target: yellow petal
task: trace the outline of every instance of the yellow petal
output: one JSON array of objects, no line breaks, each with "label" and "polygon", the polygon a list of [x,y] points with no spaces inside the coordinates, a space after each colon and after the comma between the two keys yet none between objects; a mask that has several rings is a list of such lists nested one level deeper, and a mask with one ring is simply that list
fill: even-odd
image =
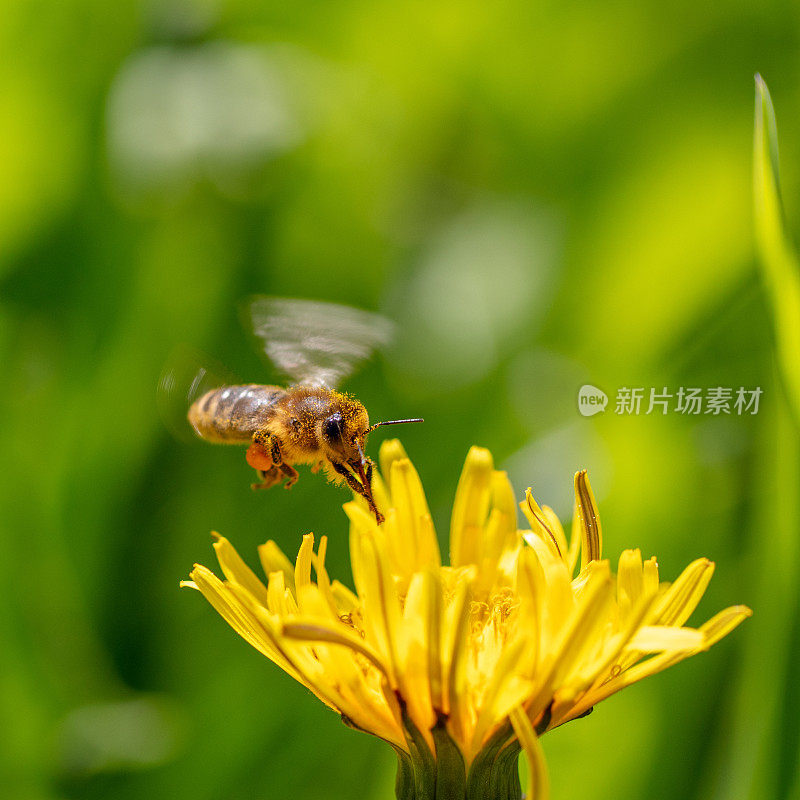
[{"label": "yellow petal", "polygon": [[549,524],[546,516],[533,497],[531,489],[529,487],[526,491],[526,497],[525,501],[519,504],[522,511],[531,526],[532,532],[540,537],[553,551],[560,559],[564,559],[566,554],[566,550],[562,549],[557,537]]},{"label": "yellow petal", "polygon": [[491,508],[502,515],[500,519],[503,536],[499,545],[499,552],[516,545],[517,537],[517,504],[513,488],[505,471],[494,470],[491,477]]},{"label": "yellow petal", "polygon": [[438,567],[441,562],[435,531],[432,524],[430,512],[418,474],[408,459],[397,459],[392,462],[390,476],[392,504],[397,513],[395,522],[397,526],[397,536],[396,545],[407,552],[413,559],[413,570],[418,570],[427,566]]},{"label": "yellow petal", "polygon": [[707,649],[733,630],[745,619],[753,613],[745,606],[734,606],[719,613],[698,629],[704,636],[704,641],[701,647],[675,652],[664,652],[634,666],[589,692],[574,709],[573,717],[579,714],[617,691],[678,663],[688,657]]},{"label": "yellow petal", "polygon": [[731,632],[745,619],[752,616],[752,610],[746,606],[742,605],[737,605],[726,609],[720,612],[700,627],[700,630],[706,635],[706,646],[709,647],[716,643]]},{"label": "yellow petal", "polygon": [[579,558],[582,552],[582,543],[583,533],[579,515],[575,512],[572,519],[569,546],[569,552],[567,557],[569,574],[573,575],[577,566]]},{"label": "yellow petal", "polygon": [[399,440],[395,438],[383,441],[380,447],[379,454],[379,459],[380,471],[385,481],[389,481],[390,479],[392,465],[395,461],[408,459],[407,454]]},{"label": "yellow petal", "polygon": [[[545,580],[545,595],[542,608],[542,651],[551,650],[554,642],[558,641],[572,616],[576,605],[576,597],[573,591],[566,565],[559,559],[545,560],[541,551],[534,548],[541,564]],[[546,547],[543,542],[541,547]]]},{"label": "yellow petal", "polygon": [[199,589],[209,602],[237,633],[249,643],[264,654],[271,658],[273,651],[269,637],[262,626],[249,610],[239,602],[229,587],[217,578],[210,570],[200,565],[196,565],[190,574],[195,585]]},{"label": "yellow petal", "polygon": [[331,592],[333,596],[340,614],[346,614],[350,613],[359,607],[359,598],[347,587],[337,580],[334,580],[331,584]]},{"label": "yellow petal", "polygon": [[410,583],[403,610],[404,642],[404,652],[400,653],[401,669],[400,681],[404,697],[407,701],[409,714],[421,732],[429,731],[437,721],[431,698],[430,663],[429,659],[431,626],[427,617],[430,605],[429,594],[432,588],[429,573],[415,573]]},{"label": "yellow petal", "polygon": [[[568,546],[565,534],[561,523],[553,509],[546,505],[542,505],[541,508],[549,528],[553,533],[557,541],[560,552],[564,554],[564,558],[568,559]],[[572,573],[572,568],[569,572]]]},{"label": "yellow petal", "polygon": [[528,711],[533,718],[537,717],[547,705],[554,690],[569,678],[570,674],[586,667],[581,661],[585,654],[597,648],[600,643],[599,637],[603,631],[613,597],[613,587],[607,562],[591,562],[588,579],[579,604],[559,638],[552,655],[551,665],[548,671],[540,677],[539,684],[536,695],[531,701]]},{"label": "yellow petal", "polygon": [[478,570],[478,581],[475,588],[475,592],[478,597],[488,596],[498,577],[502,565],[502,558],[506,549],[506,543],[509,539],[511,533],[507,516],[496,508],[491,510],[482,536],[476,551]]},{"label": "yellow petal", "polygon": [[293,592],[294,590],[294,566],[278,546],[272,539],[263,544],[258,547],[258,552],[264,573],[267,576],[276,571],[280,571],[284,573],[286,586]]},{"label": "yellow petal", "polygon": [[302,539],[302,543],[297,555],[294,573],[294,577],[298,604],[302,588],[311,583],[311,572],[314,538],[313,534],[305,534]]},{"label": "yellow petal", "polygon": [[619,674],[626,650],[631,639],[639,629],[653,602],[653,596],[643,595],[636,606],[629,615],[624,628],[617,633],[607,638],[601,650],[596,657],[571,674],[569,682],[564,682],[556,694],[556,700],[551,709],[551,718],[548,729],[554,728],[575,716],[575,707],[591,688],[607,679],[610,674]]},{"label": "yellow petal", "polygon": [[286,589],[284,572],[277,571],[270,574],[267,590],[268,598],[267,607],[272,614],[282,617],[297,613],[297,604],[293,594]]},{"label": "yellow petal", "polygon": [[[264,607],[256,603],[250,606],[235,593],[235,584],[225,585],[212,573],[204,567],[197,565],[191,574],[197,586],[212,605],[240,636],[299,682],[309,687],[321,700],[338,711],[339,707],[327,691],[312,679],[310,673],[289,656],[281,645],[276,635],[275,624]],[[242,594],[252,602],[252,595],[241,589]]]},{"label": "yellow petal", "polygon": [[215,534],[216,540],[213,545],[221,568],[226,578],[239,584],[245,588],[260,602],[265,605],[267,604],[267,589],[242,559],[226,538]]},{"label": "yellow petal", "polygon": [[469,452],[457,487],[451,522],[450,551],[452,567],[457,567],[479,563],[481,536],[488,513],[491,496],[491,484],[493,469],[493,462],[491,454],[488,450],[473,446]]},{"label": "yellow petal", "polygon": [[340,645],[363,655],[378,669],[385,674],[386,668],[378,654],[356,633],[344,626],[339,627],[324,623],[316,618],[308,618],[301,615],[281,624],[281,635],[297,640],[313,642],[323,642]]},{"label": "yellow petal", "polygon": [[522,531],[521,536],[524,543],[535,552],[537,558],[544,569],[556,564],[562,562],[551,542],[547,542],[540,534],[532,531]]},{"label": "yellow petal", "polygon": [[[486,734],[494,725],[502,721],[507,709],[503,709],[503,716],[498,715],[497,700],[501,696],[509,681],[513,679],[518,672],[518,663],[525,648],[524,636],[505,646],[493,672],[489,679],[480,699],[477,717],[472,736],[469,752],[470,756],[478,752]],[[526,697],[519,697],[517,703],[521,703]],[[526,682],[524,686],[530,690],[530,684]]]},{"label": "yellow petal", "polygon": [[575,496],[575,509],[581,532],[581,570],[591,561],[600,560],[602,553],[602,530],[598,511],[586,470],[581,470],[575,474],[574,480]]},{"label": "yellow petal", "polygon": [[528,765],[528,781],[525,797],[531,800],[549,800],[549,779],[543,752],[528,716],[520,706],[510,712],[510,719],[516,735],[525,753]]},{"label": "yellow petal", "polygon": [[350,521],[350,535],[349,539],[351,567],[356,591],[359,597],[363,596],[363,550],[362,543],[365,536],[373,536],[377,533],[378,527],[374,518],[369,512],[357,504],[351,501],[342,506]]},{"label": "yellow petal", "polygon": [[444,695],[443,634],[443,606],[442,587],[439,572],[428,572],[423,574],[424,590],[424,596],[427,601],[426,610],[426,637],[429,645],[428,658],[428,671],[430,683],[431,699],[434,710],[438,712],[444,712],[446,705]]},{"label": "yellow petal", "polygon": [[564,633],[558,649],[555,663],[556,685],[566,680],[570,674],[583,667],[582,663],[587,656],[600,653],[602,638],[605,633],[611,607],[613,602],[614,586],[607,561],[594,561],[587,567],[588,577],[569,626]]},{"label": "yellow petal", "polygon": [[661,625],[671,625],[680,626],[687,620],[698,604],[703,595],[714,572],[714,564],[707,559],[701,558],[691,563],[656,603],[653,609],[653,623]]},{"label": "yellow petal", "polygon": [[390,677],[391,688],[397,688],[399,638],[401,634],[401,616],[399,603],[392,577],[388,569],[384,553],[376,537],[364,536],[361,541],[362,548],[362,570],[363,590],[358,591],[363,600],[363,612],[367,639],[382,657]]},{"label": "yellow petal", "polygon": [[617,578],[617,599],[620,610],[620,616],[625,620],[644,593],[644,581],[642,557],[639,549],[633,550],[629,549],[623,551],[619,558]]},{"label": "yellow petal", "polygon": [[647,652],[698,650],[706,647],[706,637],[700,630],[670,626],[642,626],[630,640],[630,648],[638,651]]},{"label": "yellow petal", "polygon": [[[309,644],[284,636],[279,623],[260,605],[254,605],[250,610],[269,637],[275,651],[274,661],[297,680],[307,686],[315,695],[332,708],[351,719],[357,726],[398,744],[403,745],[402,734],[383,698],[367,685],[364,672],[357,663],[352,652],[343,658],[339,649],[334,653],[323,644]],[[239,587],[240,605],[244,605],[253,597]],[[317,608],[326,609],[324,599],[319,596]],[[313,585],[303,590],[308,593],[319,591]],[[236,586],[232,585],[232,592],[236,592]]]},{"label": "yellow petal", "polygon": [[317,586],[324,597],[331,612],[335,617],[339,616],[339,609],[337,601],[333,593],[331,583],[325,565],[325,559],[327,548],[327,536],[321,536],[318,551],[316,554],[312,552],[311,557],[317,580]]},{"label": "yellow petal", "polygon": [[466,744],[467,738],[468,713],[467,704],[468,698],[465,689],[466,659],[467,652],[466,643],[469,619],[470,581],[465,578],[458,585],[454,596],[448,605],[445,615],[445,624],[442,631],[442,649],[443,694],[447,705],[444,711],[450,715],[450,726],[456,739]]},{"label": "yellow petal", "polygon": [[507,472],[500,470],[495,470],[492,475],[491,482],[492,498],[491,502],[493,507],[498,509],[509,516],[516,524],[517,514],[517,503],[514,490],[508,477]]},{"label": "yellow petal", "polygon": [[371,484],[373,497],[378,508],[385,515],[391,507],[391,500],[388,488],[380,473],[374,469]]},{"label": "yellow petal", "polygon": [[659,574],[657,561],[655,557],[651,557],[644,562],[643,574],[644,586],[644,591],[648,594],[655,596],[659,589]]},{"label": "yellow petal", "polygon": [[538,559],[532,549],[526,547],[521,550],[517,566],[517,592],[520,598],[519,616],[521,629],[531,633],[526,637],[528,646],[523,662],[527,666],[524,673],[526,677],[532,678],[536,671],[538,664],[542,626],[541,622],[543,610],[545,581],[544,572]]}]

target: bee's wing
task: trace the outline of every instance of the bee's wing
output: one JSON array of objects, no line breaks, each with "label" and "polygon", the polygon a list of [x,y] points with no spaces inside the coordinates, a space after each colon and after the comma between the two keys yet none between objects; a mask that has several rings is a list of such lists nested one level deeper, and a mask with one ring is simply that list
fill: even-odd
[{"label": "bee's wing", "polygon": [[203,352],[184,345],[178,345],[173,349],[162,369],[157,387],[156,398],[158,410],[165,427],[178,439],[185,442],[197,440],[197,436],[187,418],[188,409],[193,402],[209,390],[227,385],[233,385],[241,383],[234,374]]},{"label": "bee's wing", "polygon": [[371,356],[374,351],[389,344],[393,331],[393,324],[383,316],[350,307],[324,302],[262,296],[255,296],[244,304],[245,325],[258,339],[263,350],[271,362],[297,384],[334,387]]}]

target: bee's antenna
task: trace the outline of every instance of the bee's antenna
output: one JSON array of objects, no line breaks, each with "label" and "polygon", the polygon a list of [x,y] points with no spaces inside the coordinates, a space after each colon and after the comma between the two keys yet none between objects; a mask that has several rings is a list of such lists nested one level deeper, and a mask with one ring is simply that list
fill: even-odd
[{"label": "bee's antenna", "polygon": [[420,418],[415,418],[413,419],[406,419],[386,421],[376,423],[369,427],[366,432],[367,434],[382,426],[401,424],[410,423],[420,423],[425,421]]}]

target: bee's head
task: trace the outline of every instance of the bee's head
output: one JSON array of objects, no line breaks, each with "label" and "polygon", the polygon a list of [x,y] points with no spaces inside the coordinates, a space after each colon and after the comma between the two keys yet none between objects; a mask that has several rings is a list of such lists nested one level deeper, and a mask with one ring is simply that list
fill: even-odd
[{"label": "bee's head", "polygon": [[336,460],[343,460],[349,462],[362,461],[365,435],[369,427],[369,421],[367,412],[362,403],[343,395],[340,402],[333,404],[330,412],[323,418],[321,426],[321,434],[325,448],[329,450]]},{"label": "bee's head", "polygon": [[337,411],[323,419],[322,428],[322,432],[327,444],[334,446],[338,446],[343,439],[344,429],[344,421],[341,412]]}]

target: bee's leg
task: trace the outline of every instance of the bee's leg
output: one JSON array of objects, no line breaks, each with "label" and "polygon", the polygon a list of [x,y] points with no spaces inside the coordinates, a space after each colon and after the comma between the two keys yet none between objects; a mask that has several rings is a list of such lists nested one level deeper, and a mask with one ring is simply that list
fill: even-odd
[{"label": "bee's leg", "polygon": [[281,480],[282,474],[279,469],[274,466],[267,470],[259,469],[257,471],[260,478],[261,478],[261,482],[252,484],[251,487],[254,490],[270,488]]},{"label": "bee's leg", "polygon": [[[336,472],[344,477],[352,491],[360,495],[365,498],[379,525],[384,521],[384,517],[379,511],[376,506],[370,490],[363,485],[354,474],[349,471],[343,464],[332,461],[330,463]],[[367,473],[371,475],[371,471]]]},{"label": "bee's leg", "polygon": [[363,496],[366,496],[365,489],[355,475],[350,472],[343,464],[331,460],[331,465],[336,472],[344,477],[352,491]]},{"label": "bee's leg", "polygon": [[[253,443],[248,451],[248,457],[251,450],[257,451],[260,456],[269,458],[271,465],[270,469],[274,469],[278,470],[288,479],[285,484],[285,488],[289,489],[297,480],[299,476],[298,472],[291,466],[284,463],[281,452],[279,439],[274,434],[263,432],[257,432],[253,437]],[[249,457],[248,461],[252,463]]]},{"label": "bee's leg", "polygon": [[248,448],[246,454],[246,462],[257,471],[261,479],[261,483],[257,484],[253,484],[253,488],[268,488],[278,481],[280,473],[274,466],[270,452],[264,447],[263,443],[254,440]]},{"label": "bee's leg", "polygon": [[291,466],[282,462],[281,464],[277,465],[281,471],[288,479],[284,485],[284,489],[290,489],[298,479],[299,473]]}]

